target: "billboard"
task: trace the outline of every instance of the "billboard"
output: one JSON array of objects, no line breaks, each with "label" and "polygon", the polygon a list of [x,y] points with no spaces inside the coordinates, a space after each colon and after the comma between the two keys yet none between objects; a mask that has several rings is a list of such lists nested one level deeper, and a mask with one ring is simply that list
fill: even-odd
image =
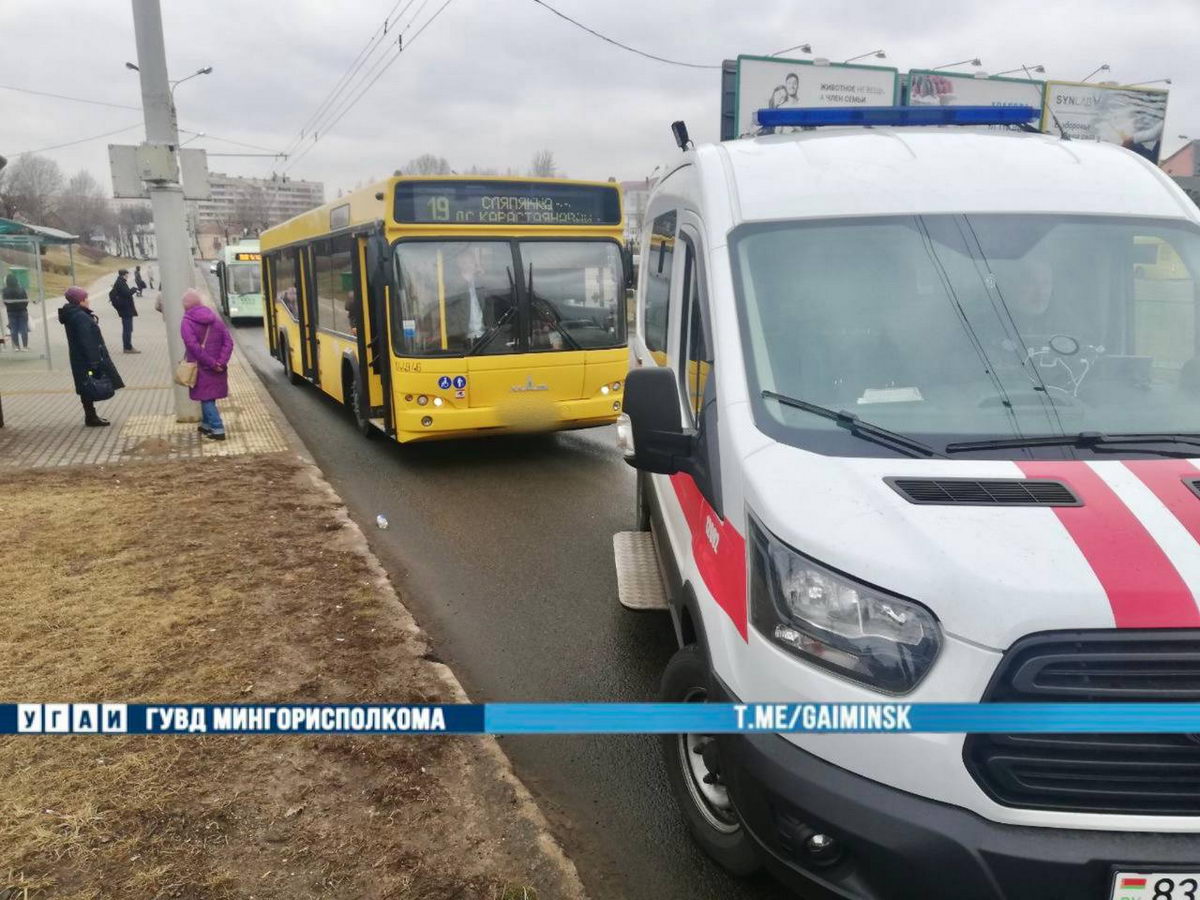
[{"label": "billboard", "polygon": [[994,77],[977,77],[967,74],[915,69],[909,72],[906,106],[959,106],[968,105],[991,106],[1030,106],[1036,109],[1042,109],[1044,82],[1026,79]]},{"label": "billboard", "polygon": [[894,68],[741,55],[737,58],[733,94],[734,109],[732,137],[753,132],[756,128],[754,113],[761,108],[893,106],[898,102],[898,71]]},{"label": "billboard", "polygon": [[1041,130],[1053,134],[1064,133],[1073,138],[1118,143],[1157,164],[1161,147],[1168,92],[1163,90],[1113,85],[1102,85],[1047,81],[1046,86]]}]

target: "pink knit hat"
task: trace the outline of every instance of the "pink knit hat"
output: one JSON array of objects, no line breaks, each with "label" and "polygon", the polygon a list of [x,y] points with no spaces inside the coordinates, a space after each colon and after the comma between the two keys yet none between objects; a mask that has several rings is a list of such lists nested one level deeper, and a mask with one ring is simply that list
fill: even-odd
[{"label": "pink knit hat", "polygon": [[79,304],[88,298],[88,292],[80,286],[71,286],[65,290],[64,296],[67,301],[72,304]]}]

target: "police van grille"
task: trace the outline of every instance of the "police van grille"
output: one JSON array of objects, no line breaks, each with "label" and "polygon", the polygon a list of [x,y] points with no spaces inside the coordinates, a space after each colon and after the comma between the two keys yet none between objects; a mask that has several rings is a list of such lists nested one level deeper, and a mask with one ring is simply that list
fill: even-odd
[{"label": "police van grille", "polygon": [[1064,482],[1051,479],[961,479],[957,478],[935,479],[901,478],[897,477],[884,479],[896,491],[912,503],[924,505],[996,505],[1019,506],[1081,506],[1081,501]]},{"label": "police van grille", "polygon": [[[964,746],[964,759],[974,779],[998,803],[1021,808],[1137,814],[1200,815],[1200,736],[1177,734],[1018,734],[1014,735],[969,735]],[[1200,700],[1200,632],[1162,631],[1058,632],[1022,639],[1006,654],[984,698],[985,702],[1155,702]]]}]

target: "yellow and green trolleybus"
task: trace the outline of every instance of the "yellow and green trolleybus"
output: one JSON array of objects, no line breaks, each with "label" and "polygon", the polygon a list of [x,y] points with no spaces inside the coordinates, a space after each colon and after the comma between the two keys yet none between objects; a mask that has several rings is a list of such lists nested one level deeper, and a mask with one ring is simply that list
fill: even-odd
[{"label": "yellow and green trolleybus", "polygon": [[355,192],[264,232],[260,239],[267,297],[265,330],[272,350],[295,385],[307,380],[349,408],[363,433],[381,432],[403,442],[500,433],[504,431],[584,428],[613,422],[621,411],[623,380],[627,369],[625,291],[629,261],[621,245],[624,217],[617,183],[531,178],[398,176]]}]

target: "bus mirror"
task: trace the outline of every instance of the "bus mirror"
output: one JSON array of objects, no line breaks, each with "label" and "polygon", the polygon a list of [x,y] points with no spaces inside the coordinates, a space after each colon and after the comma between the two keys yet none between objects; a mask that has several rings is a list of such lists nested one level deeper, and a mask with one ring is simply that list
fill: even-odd
[{"label": "bus mirror", "polygon": [[673,369],[662,367],[649,367],[631,370],[626,377],[624,410],[629,419],[632,435],[633,453],[625,458],[633,468],[661,474],[671,474],[690,471],[694,451],[695,433],[683,428],[680,396]]},{"label": "bus mirror", "polygon": [[369,273],[377,275],[386,270],[390,264],[391,256],[391,246],[382,234],[377,233],[371,235],[367,243],[366,252],[367,269]]},{"label": "bus mirror", "polygon": [[621,253],[625,285],[626,288],[636,288],[633,260],[633,254],[630,246],[627,244],[622,247]]}]

